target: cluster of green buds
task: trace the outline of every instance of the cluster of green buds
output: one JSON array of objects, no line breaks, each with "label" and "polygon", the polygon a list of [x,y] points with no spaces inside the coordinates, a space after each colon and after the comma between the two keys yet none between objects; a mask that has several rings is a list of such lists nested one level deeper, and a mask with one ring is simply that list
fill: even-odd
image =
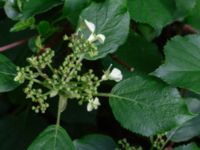
[{"label": "cluster of green buds", "polygon": [[163,147],[164,147],[166,143],[165,144],[166,140],[164,139],[166,135],[164,134],[159,134],[159,136],[158,134],[156,138],[153,142],[153,148],[157,150],[163,149]]},{"label": "cluster of green buds", "polygon": [[[59,67],[55,68],[53,66],[53,58],[55,54],[53,50],[49,48],[45,48],[43,53],[38,56],[33,56],[27,59],[28,65],[24,67],[17,67],[17,74],[14,80],[22,84],[26,81],[27,85],[24,91],[26,93],[27,97],[31,99],[34,104],[32,108],[36,113],[40,112],[44,113],[49,106],[47,99],[58,95],[64,97],[67,99],[77,99],[79,104],[81,105],[86,102],[88,111],[92,111],[93,109],[97,109],[100,105],[99,99],[95,96],[98,95],[98,88],[101,82],[107,80],[114,80],[118,82],[122,79],[122,75],[120,69],[114,68],[111,72],[109,68],[100,79],[93,73],[93,70],[88,70],[88,72],[84,73],[81,72],[82,65],[82,61],[85,55],[94,56],[98,54],[98,51],[94,41],[98,41],[103,44],[105,37],[103,34],[95,34],[95,25],[89,21],[85,20],[85,24],[91,32],[90,38],[85,38],[81,32],[81,28],[79,28],[77,32],[69,37],[64,35],[64,40],[69,40],[69,46],[73,51],[71,54],[67,55],[63,62]],[[38,43],[41,45],[43,43]]]},{"label": "cluster of green buds", "polygon": [[[79,55],[87,55],[91,57],[93,57],[97,55],[98,54],[98,50],[96,41],[97,41],[101,44],[104,44],[105,40],[105,36],[102,34],[96,34],[95,32],[96,28],[95,24],[85,19],[84,21],[83,28],[82,26],[78,28],[76,33],[72,34],[71,37],[65,36],[64,35],[64,40],[69,40],[69,44],[68,46],[73,49],[74,54]],[[90,33],[89,37],[85,38],[83,31],[84,33],[85,26]]]},{"label": "cluster of green buds", "polygon": [[124,139],[118,141],[118,143],[120,147],[121,148],[117,148],[114,150],[142,150],[142,148],[141,147],[135,148],[137,147],[132,146],[128,143],[127,139],[124,138]]},{"label": "cluster of green buds", "polygon": [[[54,55],[54,51],[50,49],[46,49],[42,55],[38,56],[34,56],[27,59],[29,65],[21,68],[17,68],[18,73],[14,80],[20,83],[24,83],[27,79],[28,83],[24,91],[29,99],[30,98],[36,105],[31,108],[36,112],[40,112],[44,113],[49,106],[49,104],[45,101],[49,98],[58,95],[63,95],[67,97],[65,98],[72,99],[78,99],[80,105],[87,101],[90,105],[93,101],[96,102],[95,98],[93,95],[97,94],[97,89],[100,84],[100,80],[95,75],[91,69],[88,72],[81,75],[79,74],[81,70],[82,64],[81,62],[82,58],[76,55],[72,54],[68,55],[60,66],[56,69],[52,67],[52,58]],[[43,88],[36,89],[35,83],[36,84],[42,85]],[[98,105],[92,105],[94,106],[87,110],[90,111],[94,108],[96,110]],[[47,70],[51,70],[51,73],[47,74]]]}]

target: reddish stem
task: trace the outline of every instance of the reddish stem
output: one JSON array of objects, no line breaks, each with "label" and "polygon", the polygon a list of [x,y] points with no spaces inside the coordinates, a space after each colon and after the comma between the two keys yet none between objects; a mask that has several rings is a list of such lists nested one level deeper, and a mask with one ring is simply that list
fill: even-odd
[{"label": "reddish stem", "polygon": [[9,44],[4,46],[0,47],[0,52],[2,52],[16,47],[21,45],[25,43],[30,39],[28,38],[24,39],[23,39]]}]

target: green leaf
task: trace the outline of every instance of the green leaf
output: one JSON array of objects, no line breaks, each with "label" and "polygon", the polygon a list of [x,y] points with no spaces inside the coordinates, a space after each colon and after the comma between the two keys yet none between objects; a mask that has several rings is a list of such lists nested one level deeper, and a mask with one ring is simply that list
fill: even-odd
[{"label": "green leaf", "polygon": [[56,125],[52,125],[45,129],[33,142],[28,149],[29,150],[75,150],[74,146],[69,136],[66,132],[62,127],[57,127]]},{"label": "green leaf", "polygon": [[195,143],[191,143],[186,145],[180,146],[174,149],[175,150],[200,150],[200,149]]},{"label": "green leaf", "polygon": [[111,137],[103,135],[97,134],[91,134],[93,135],[89,135],[82,137],[84,138],[74,140],[73,142],[75,146],[75,149],[78,150],[114,150],[116,147],[116,145],[114,141]]},{"label": "green leaf", "polygon": [[200,75],[199,77],[200,71],[200,66],[199,62],[200,58],[200,44],[199,46],[200,40],[200,36],[198,35],[189,35],[191,36],[182,37],[178,36],[169,41],[165,47],[165,50],[164,50],[166,57],[165,63],[158,68],[153,74],[162,79],[168,83],[173,85],[176,86],[185,88],[191,90],[195,92],[200,93]]},{"label": "green leaf", "polygon": [[128,0],[128,3],[129,9],[132,19],[136,20],[138,22],[150,24],[152,27],[161,29],[164,26],[172,21],[173,17],[171,12],[175,9],[174,1],[172,0],[147,0],[149,1],[143,0]]},{"label": "green leaf", "polygon": [[120,123],[123,127],[132,131],[133,132],[148,136],[154,135],[160,133],[171,130],[173,128],[178,126],[182,124],[193,117],[189,112],[184,102],[181,98],[178,92],[175,88],[170,87],[161,81],[152,77],[144,76],[133,75],[132,77],[125,80],[119,83],[113,88],[112,93],[114,96],[110,97],[110,105],[115,117]]},{"label": "green leaf", "polygon": [[51,29],[51,26],[49,22],[47,21],[41,21],[37,27],[37,29],[40,35],[44,35],[43,36],[48,34]]},{"label": "green leaf", "polygon": [[75,26],[76,26],[78,22],[79,16],[82,10],[89,5],[91,0],[65,0],[65,2],[63,10],[63,15],[68,18],[71,23]]},{"label": "green leaf", "polygon": [[14,89],[18,86],[18,83],[14,81],[14,77],[16,76],[16,66],[6,57],[4,55],[0,54],[0,92],[6,92],[10,91]]},{"label": "green leaf", "polygon": [[185,123],[179,128],[174,131],[170,132],[169,135],[172,133],[173,133],[173,135],[171,139],[172,141],[179,142],[186,141],[196,136],[200,135],[200,125],[199,127],[200,121],[200,100],[193,98],[188,98],[187,97],[186,102],[190,111],[194,113],[199,113],[197,114],[199,115],[194,118],[190,120]]},{"label": "green leaf", "polygon": [[[129,27],[129,22],[130,20],[128,11],[127,13],[127,8],[126,1],[124,0],[106,0],[105,2],[101,3],[95,3],[93,2],[90,6],[83,10],[83,11],[80,16],[81,20],[79,21],[84,21],[85,18],[89,21],[93,22],[96,26],[96,33],[99,34],[103,34],[106,36],[105,43],[98,46],[99,54],[95,57],[90,58],[92,57],[87,56],[86,59],[90,59],[94,60],[105,56],[109,53],[111,53],[117,50],[119,46],[123,44],[125,41],[128,35]],[[89,29],[84,29],[87,30]]]},{"label": "green leaf", "polygon": [[62,0],[27,0],[29,1],[25,1],[23,5],[22,12],[22,17],[20,18],[26,19],[37,14],[39,14],[47,11],[54,7],[59,5],[63,3]]},{"label": "green leaf", "polygon": [[27,19],[22,21],[17,22],[10,30],[10,32],[18,32],[24,30],[28,28],[32,28],[35,22],[35,18],[33,17],[31,17]]},{"label": "green leaf", "polygon": [[147,0],[149,1],[143,0],[128,0],[128,4],[130,13],[132,18],[133,19],[138,22],[142,23],[146,23],[159,30],[161,30],[163,27],[172,22],[175,20],[182,18],[188,15],[189,13],[194,7],[196,0],[183,0],[185,1],[179,0]]}]

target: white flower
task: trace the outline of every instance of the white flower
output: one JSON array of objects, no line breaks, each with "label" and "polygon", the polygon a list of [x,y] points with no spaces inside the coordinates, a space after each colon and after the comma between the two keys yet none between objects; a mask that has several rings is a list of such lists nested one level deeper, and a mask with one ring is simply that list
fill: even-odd
[{"label": "white flower", "polygon": [[89,103],[87,105],[87,111],[90,112],[94,109],[95,109],[99,108],[97,107],[101,105],[98,98],[97,97],[93,100],[94,99],[89,100]]},{"label": "white flower", "polygon": [[102,34],[95,34],[96,27],[95,24],[85,19],[84,21],[88,29],[90,30],[91,34],[88,39],[88,41],[93,42],[97,40],[102,44],[103,44],[105,40],[105,36]]},{"label": "white flower", "polygon": [[110,73],[110,69],[112,65],[110,65],[110,66],[106,72],[104,74],[101,79],[101,80],[105,81],[106,80],[113,80],[117,82],[121,81],[123,77],[123,76],[120,70],[116,68],[114,68]]},{"label": "white flower", "polygon": [[114,80],[114,81],[118,82],[122,80],[123,76],[120,70],[116,68],[114,68],[111,72],[108,77],[110,80]]}]

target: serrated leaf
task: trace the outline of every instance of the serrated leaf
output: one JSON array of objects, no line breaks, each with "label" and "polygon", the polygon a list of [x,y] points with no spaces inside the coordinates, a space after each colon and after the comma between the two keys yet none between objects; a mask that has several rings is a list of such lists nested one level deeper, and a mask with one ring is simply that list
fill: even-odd
[{"label": "serrated leaf", "polygon": [[180,127],[174,131],[170,132],[169,135],[172,133],[173,133],[173,135],[171,139],[171,140],[175,142],[179,142],[186,141],[196,136],[200,135],[200,125],[199,127],[200,121],[200,101],[194,98],[188,98],[187,97],[186,102],[190,111],[194,113],[199,113],[197,114],[199,115],[194,118],[190,120],[185,123]]},{"label": "serrated leaf", "polygon": [[78,150],[114,150],[116,147],[116,145],[114,141],[111,137],[103,135],[97,134],[91,134],[93,135],[89,135],[82,137],[84,138],[74,140],[73,142],[75,146],[75,149]]},{"label": "serrated leaf", "polygon": [[200,75],[199,77],[200,71],[200,66],[199,62],[200,58],[200,47],[199,42],[200,44],[200,36],[198,35],[188,35],[190,36],[182,37],[178,36],[169,41],[165,47],[165,50],[164,50],[166,58],[165,63],[158,68],[153,74],[154,75],[162,79],[168,83],[172,85],[185,88],[191,90],[195,92],[200,93]]},{"label": "serrated leaf", "polygon": [[48,127],[33,141],[33,142],[28,149],[29,150],[75,150],[74,146],[69,136],[65,130],[61,127],[54,125],[52,125]]},{"label": "serrated leaf", "polygon": [[178,92],[175,88],[170,87],[161,81],[152,77],[144,76],[133,75],[132,77],[125,80],[119,83],[113,88],[112,93],[114,96],[110,98],[110,105],[115,117],[120,123],[123,127],[132,131],[133,132],[141,134],[147,136],[149,136],[168,131],[175,127],[180,125],[193,117],[189,112],[184,102],[181,98]]},{"label": "serrated leaf", "polygon": [[200,149],[195,143],[191,143],[186,145],[185,145],[174,148],[174,150],[200,150]]},{"label": "serrated leaf", "polygon": [[105,43],[98,46],[99,50],[98,48],[99,53],[97,56],[93,57],[86,56],[86,59],[91,59],[93,60],[104,57],[109,53],[111,53],[117,50],[119,46],[123,44],[125,41],[128,35],[130,18],[127,9],[126,1],[124,0],[106,0],[105,2],[101,3],[95,3],[93,2],[90,6],[83,10],[83,11],[80,16],[83,19],[79,20],[84,24],[83,22],[85,18],[86,19],[91,22],[93,22],[96,26],[96,31],[94,31],[98,34],[104,34],[106,38]]},{"label": "serrated leaf", "polygon": [[25,1],[23,5],[22,11],[22,15],[21,17],[22,19],[26,19],[37,14],[39,14],[49,10],[54,7],[60,5],[58,4],[62,4],[64,2],[61,0],[27,0],[29,1]]},{"label": "serrated leaf", "polygon": [[6,92],[10,91],[14,89],[18,86],[18,83],[14,81],[14,77],[16,76],[16,66],[6,57],[4,55],[0,54],[0,92]]}]

